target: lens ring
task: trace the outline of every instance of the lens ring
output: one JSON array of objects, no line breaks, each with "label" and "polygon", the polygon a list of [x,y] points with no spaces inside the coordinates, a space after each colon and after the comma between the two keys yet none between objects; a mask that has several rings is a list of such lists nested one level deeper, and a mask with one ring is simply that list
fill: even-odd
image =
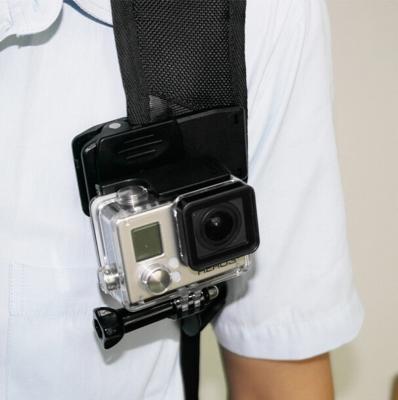
[{"label": "lens ring", "polygon": [[232,203],[223,203],[207,210],[203,215],[200,221],[199,238],[200,242],[205,246],[213,249],[218,246],[227,244],[233,240],[239,232],[241,223],[241,218],[238,209]]}]

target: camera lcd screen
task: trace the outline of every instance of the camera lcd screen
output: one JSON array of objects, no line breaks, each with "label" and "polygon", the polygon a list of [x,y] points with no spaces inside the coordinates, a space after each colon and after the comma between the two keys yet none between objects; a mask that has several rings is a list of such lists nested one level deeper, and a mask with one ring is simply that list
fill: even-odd
[{"label": "camera lcd screen", "polygon": [[159,223],[155,222],[132,230],[131,232],[135,256],[137,262],[145,260],[159,255],[163,253],[162,242],[161,240],[160,227]]}]

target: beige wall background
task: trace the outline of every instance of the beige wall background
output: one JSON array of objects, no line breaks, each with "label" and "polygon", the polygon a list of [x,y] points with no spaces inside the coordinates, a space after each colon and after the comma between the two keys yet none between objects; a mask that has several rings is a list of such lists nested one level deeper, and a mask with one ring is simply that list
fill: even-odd
[{"label": "beige wall background", "polygon": [[[332,353],[332,357],[337,400],[398,400],[393,393],[395,383],[398,379],[398,0],[328,0],[332,25],[335,81],[335,124],[347,211],[348,229],[355,276],[366,311],[365,323],[359,337],[352,343]],[[217,345],[212,332],[209,328],[202,337],[201,398],[208,400],[221,400],[227,398]]]}]

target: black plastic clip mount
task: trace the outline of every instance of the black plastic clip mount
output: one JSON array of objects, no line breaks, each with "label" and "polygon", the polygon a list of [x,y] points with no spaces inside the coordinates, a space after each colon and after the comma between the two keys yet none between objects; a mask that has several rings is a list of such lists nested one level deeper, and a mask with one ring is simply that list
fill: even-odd
[{"label": "black plastic clip mount", "polygon": [[161,303],[149,309],[140,310],[135,312],[130,312],[123,308],[117,310],[107,307],[102,307],[94,309],[94,327],[99,339],[102,343],[104,349],[108,349],[114,346],[122,339],[125,334],[165,318],[169,318],[177,320],[181,320],[181,328],[185,335],[190,336],[195,336],[205,327],[225,304],[226,292],[226,282],[188,294],[187,296]]}]

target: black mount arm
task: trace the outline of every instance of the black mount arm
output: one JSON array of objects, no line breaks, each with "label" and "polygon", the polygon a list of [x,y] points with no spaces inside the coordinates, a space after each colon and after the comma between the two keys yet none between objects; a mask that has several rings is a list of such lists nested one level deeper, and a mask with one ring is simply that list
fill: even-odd
[{"label": "black mount arm", "polygon": [[166,318],[181,320],[181,327],[184,334],[190,337],[197,335],[211,320],[215,316],[225,303],[226,291],[226,284],[222,283],[199,291],[191,293],[187,296],[172,300],[156,305],[149,309],[140,310],[135,312],[130,312],[123,308],[117,310],[107,307],[102,307],[94,309],[94,326],[97,334],[102,343],[104,349],[108,349],[114,346],[123,338],[124,334],[131,332],[144,326],[148,325]]}]

